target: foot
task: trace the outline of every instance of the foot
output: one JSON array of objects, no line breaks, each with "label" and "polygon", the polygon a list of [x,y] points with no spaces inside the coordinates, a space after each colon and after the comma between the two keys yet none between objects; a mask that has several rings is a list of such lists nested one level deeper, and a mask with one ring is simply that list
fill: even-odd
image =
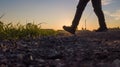
[{"label": "foot", "polygon": [[96,30],[94,31],[97,32],[106,32],[108,30],[105,26],[105,28],[99,28]]},{"label": "foot", "polygon": [[71,27],[65,26],[63,26],[63,29],[68,32],[72,34],[75,34],[76,29]]}]

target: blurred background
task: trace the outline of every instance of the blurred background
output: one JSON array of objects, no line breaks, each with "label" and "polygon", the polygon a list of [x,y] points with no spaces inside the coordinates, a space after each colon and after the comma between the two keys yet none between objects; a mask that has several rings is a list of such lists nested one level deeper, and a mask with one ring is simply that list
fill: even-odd
[{"label": "blurred background", "polygon": [[[73,19],[76,9],[76,7],[78,3],[79,0],[0,0],[0,15],[1,17],[4,13],[4,18],[3,16],[0,20],[1,21],[5,23],[11,23],[11,22],[16,24],[17,23],[25,24],[28,23],[33,23],[33,22],[37,24],[44,22],[46,23],[44,24],[42,24],[42,28],[45,29],[49,29],[62,30],[62,26],[65,25],[71,25],[71,23]],[[120,27],[120,6],[120,0],[102,0],[102,3],[103,9],[106,19],[107,26],[110,28],[116,27]],[[98,21],[96,15],[94,14],[91,2],[89,2],[84,12],[79,25],[78,29],[86,28],[85,27],[85,19],[86,21],[86,27],[88,30],[92,30],[98,28]]]}]

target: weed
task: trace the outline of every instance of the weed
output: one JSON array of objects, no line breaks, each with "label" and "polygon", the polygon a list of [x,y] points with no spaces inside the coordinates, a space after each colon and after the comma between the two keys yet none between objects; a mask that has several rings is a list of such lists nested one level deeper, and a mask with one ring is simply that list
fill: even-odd
[{"label": "weed", "polygon": [[4,24],[4,23],[0,21],[0,39],[16,39],[28,37],[34,37],[43,36],[56,35],[57,33],[55,30],[51,29],[41,29],[39,26],[39,25],[32,23],[27,23],[26,25],[22,25],[19,23],[15,25],[12,23]]}]

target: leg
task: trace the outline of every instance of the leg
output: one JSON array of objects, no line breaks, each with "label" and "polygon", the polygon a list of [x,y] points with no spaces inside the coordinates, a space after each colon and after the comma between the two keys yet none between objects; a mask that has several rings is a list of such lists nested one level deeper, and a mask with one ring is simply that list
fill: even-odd
[{"label": "leg", "polygon": [[104,15],[102,9],[101,0],[92,0],[92,4],[94,9],[95,14],[97,15],[99,22],[100,28],[102,29],[106,28],[104,29],[108,28],[106,26]]},{"label": "leg", "polygon": [[75,15],[74,19],[73,19],[71,27],[76,28],[77,28],[78,25],[81,18],[83,12],[86,6],[89,1],[90,0],[79,0],[79,1]]},{"label": "leg", "polygon": [[72,22],[72,23],[71,27],[63,26],[63,29],[68,32],[72,34],[75,34],[76,29],[78,25],[82,14],[85,8],[85,7],[89,1],[90,0],[79,0],[79,4],[78,4],[75,16]]}]

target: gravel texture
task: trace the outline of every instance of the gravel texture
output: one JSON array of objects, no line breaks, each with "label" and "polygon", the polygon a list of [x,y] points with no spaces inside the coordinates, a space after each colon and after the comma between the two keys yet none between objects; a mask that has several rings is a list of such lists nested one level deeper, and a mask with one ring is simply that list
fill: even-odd
[{"label": "gravel texture", "polygon": [[78,33],[75,35],[66,35],[48,36],[44,36],[36,38],[25,38],[17,40],[1,40],[0,43],[0,67],[120,67],[120,32],[119,30],[117,31],[111,31],[99,33],[87,31],[76,32]]}]

